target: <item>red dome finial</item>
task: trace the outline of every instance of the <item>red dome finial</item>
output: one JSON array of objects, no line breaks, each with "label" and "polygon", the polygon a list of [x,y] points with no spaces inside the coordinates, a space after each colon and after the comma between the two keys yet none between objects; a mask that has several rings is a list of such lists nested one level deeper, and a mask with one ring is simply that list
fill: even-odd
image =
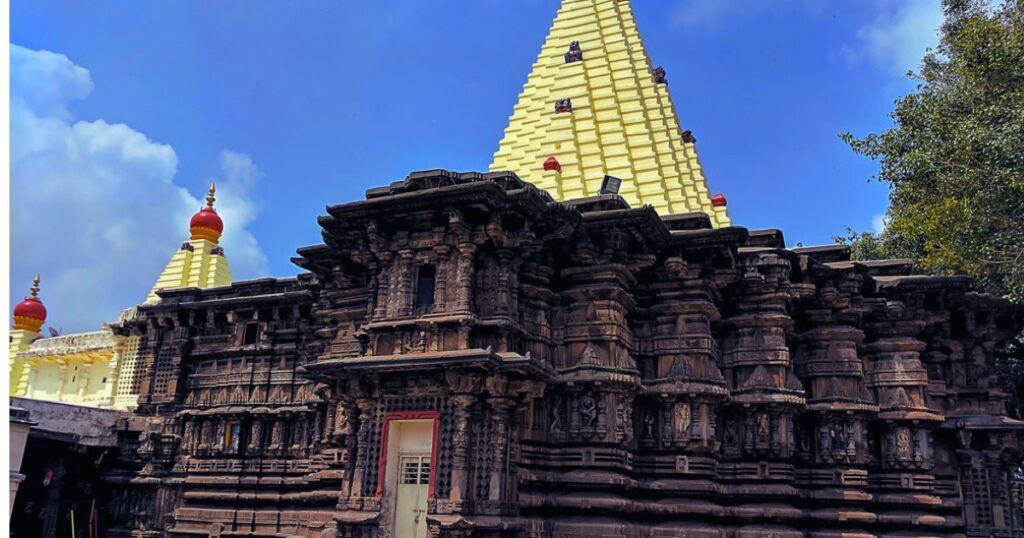
[{"label": "red dome finial", "polygon": [[556,171],[560,172],[562,168],[558,160],[553,156],[546,158],[543,164],[543,171]]},{"label": "red dome finial", "polygon": [[713,207],[727,207],[727,200],[723,193],[715,193],[711,198],[711,203]]},{"label": "red dome finial", "polygon": [[223,231],[223,223],[219,216],[213,208],[215,200],[215,185],[212,181],[206,199],[207,205],[198,212],[191,218],[190,225],[190,238],[193,240],[204,239],[212,242],[217,243]]},{"label": "red dome finial", "polygon": [[46,319],[47,311],[45,307],[38,297],[40,278],[39,273],[34,276],[33,286],[30,288],[31,294],[15,306],[13,315],[14,321],[13,329],[17,330],[24,330],[32,332],[39,332]]}]

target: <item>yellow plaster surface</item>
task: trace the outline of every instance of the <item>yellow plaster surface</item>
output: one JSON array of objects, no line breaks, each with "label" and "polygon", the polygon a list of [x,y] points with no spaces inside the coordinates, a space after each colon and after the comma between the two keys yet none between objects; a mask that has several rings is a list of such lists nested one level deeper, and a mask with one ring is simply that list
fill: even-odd
[{"label": "yellow plaster surface", "polygon": [[19,393],[19,385],[23,377],[26,374],[25,359],[20,355],[29,349],[34,339],[40,336],[38,332],[16,329],[11,329],[10,334],[9,359],[9,371],[10,375],[9,384],[9,394],[12,396],[21,396],[24,394]]},{"label": "yellow plaster surface", "polygon": [[159,301],[159,296],[155,293],[161,289],[172,289],[190,287],[206,288],[230,285],[232,281],[230,270],[224,254],[213,254],[212,250],[217,247],[217,243],[204,239],[194,239],[187,242],[193,250],[183,248],[176,251],[172,258],[159,277],[146,299],[145,303],[151,303]]},{"label": "yellow plaster surface", "polygon": [[13,394],[29,398],[90,406],[127,408],[135,404],[138,395],[131,393],[134,374],[134,367],[128,372],[123,371],[123,357],[137,355],[138,339],[115,337],[108,329],[94,332],[72,334],[35,340],[32,345],[18,353],[18,358],[24,363]]},{"label": "yellow plaster surface", "polygon": [[[638,32],[628,0],[564,0],[515,107],[490,170],[510,170],[562,200],[597,195],[605,174],[624,180],[619,194],[635,207],[650,203],[662,214],[707,213],[716,227],[731,225],[725,207],[714,207],[694,144],[684,141],[666,83],[654,83],[652,66]],[[566,64],[565,56],[572,41],[579,41],[584,60]],[[555,100],[571,98],[572,112],[555,113]],[[543,162],[552,155],[559,161],[562,171],[543,171]]]}]

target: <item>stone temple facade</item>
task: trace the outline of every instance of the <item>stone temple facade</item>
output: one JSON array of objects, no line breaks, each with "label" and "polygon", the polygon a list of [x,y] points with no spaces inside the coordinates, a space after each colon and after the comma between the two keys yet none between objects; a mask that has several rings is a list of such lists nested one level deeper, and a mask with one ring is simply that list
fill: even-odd
[{"label": "stone temple facade", "polygon": [[434,170],[368,192],[365,201],[333,206],[319,219],[325,244],[300,249],[295,263],[309,271],[293,279],[245,281],[221,288],[166,291],[113,330],[142,339],[138,416],[149,424],[142,434],[126,431],[119,461],[107,477],[114,487],[106,536],[271,536],[678,537],[1022,536],[1021,497],[1011,478],[1021,457],[1022,423],[1008,418],[992,365],[996,346],[1021,330],[1021,309],[973,291],[965,278],[910,275],[906,261],[851,262],[846,247],[786,248],[781,232],[712,226],[706,214],[660,215],[650,206],[631,208],[617,195],[603,195],[562,203],[511,173],[462,174]]}]

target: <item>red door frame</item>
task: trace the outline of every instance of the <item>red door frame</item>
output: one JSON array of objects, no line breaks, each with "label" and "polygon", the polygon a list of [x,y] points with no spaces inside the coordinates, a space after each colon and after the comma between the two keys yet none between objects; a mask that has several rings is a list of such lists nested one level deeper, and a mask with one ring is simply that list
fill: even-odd
[{"label": "red door frame", "polygon": [[404,411],[402,412],[392,412],[385,415],[379,455],[377,488],[375,496],[381,496],[383,492],[387,460],[389,433],[392,421],[423,420],[432,420],[433,426],[431,453],[431,472],[428,485],[428,498],[434,498],[435,481],[437,472],[438,440],[440,423],[438,411]]}]

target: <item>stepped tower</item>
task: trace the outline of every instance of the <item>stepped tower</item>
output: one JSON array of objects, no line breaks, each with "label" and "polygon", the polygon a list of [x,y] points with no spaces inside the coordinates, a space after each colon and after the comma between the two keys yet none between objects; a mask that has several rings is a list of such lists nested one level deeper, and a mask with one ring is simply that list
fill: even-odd
[{"label": "stepped tower", "polygon": [[652,65],[642,41],[628,0],[564,0],[516,105],[490,170],[510,170],[562,200],[598,195],[606,175],[623,180],[619,194],[635,207],[651,204],[662,214],[707,213],[715,227],[730,226],[724,195],[710,195],[691,131],[682,130],[671,100],[665,70]]},{"label": "stepped tower", "polygon": [[223,231],[223,222],[213,207],[215,200],[215,186],[212,182],[206,199],[207,204],[190,219],[190,239],[181,246],[164,269],[146,299],[146,304],[159,301],[158,290],[191,287],[206,288],[231,285],[232,281],[230,270],[223,249],[218,243]]}]

